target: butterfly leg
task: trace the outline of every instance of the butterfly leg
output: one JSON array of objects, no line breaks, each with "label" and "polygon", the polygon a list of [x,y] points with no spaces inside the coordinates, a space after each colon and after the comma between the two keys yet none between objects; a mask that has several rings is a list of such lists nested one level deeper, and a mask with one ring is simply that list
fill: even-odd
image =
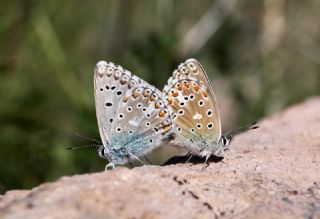
[{"label": "butterfly leg", "polygon": [[110,170],[108,169],[113,170],[115,168],[115,164],[111,162],[112,163],[107,164],[105,168],[105,172],[106,171]]},{"label": "butterfly leg", "polygon": [[[188,157],[188,158],[185,163],[188,163],[191,159],[193,156],[193,154],[189,153],[186,155],[190,157]],[[190,155],[191,156],[189,156],[189,155]]]},{"label": "butterfly leg", "polygon": [[144,162],[135,155],[131,153],[128,151],[129,155],[140,162],[140,163],[144,165]]},{"label": "butterfly leg", "polygon": [[223,151],[229,151],[234,154],[236,153],[231,149],[229,145],[226,145],[222,147]]},{"label": "butterfly leg", "polygon": [[209,166],[208,159],[210,158],[211,154],[208,154],[206,157],[203,168],[200,170],[203,171]]}]

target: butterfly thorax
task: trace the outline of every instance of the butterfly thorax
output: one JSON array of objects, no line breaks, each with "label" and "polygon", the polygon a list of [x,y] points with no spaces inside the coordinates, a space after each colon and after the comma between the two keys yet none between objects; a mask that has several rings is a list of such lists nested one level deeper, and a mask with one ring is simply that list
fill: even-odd
[{"label": "butterfly thorax", "polygon": [[98,150],[100,157],[107,159],[111,162],[115,164],[123,164],[136,159],[139,155],[143,155],[145,152],[143,145],[147,144],[149,140],[142,138],[138,135],[133,134],[128,132],[120,132],[122,133],[117,133],[111,136],[110,140],[107,140],[106,144],[104,147],[104,151],[99,151],[103,149]]}]

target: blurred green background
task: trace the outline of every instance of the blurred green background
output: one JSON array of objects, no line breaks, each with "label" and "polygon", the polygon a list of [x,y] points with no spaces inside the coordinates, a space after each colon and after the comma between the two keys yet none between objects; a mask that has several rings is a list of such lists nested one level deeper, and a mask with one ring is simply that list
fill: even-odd
[{"label": "blurred green background", "polygon": [[268,0],[256,1],[210,0],[194,1],[190,0],[178,1],[165,0],[151,1],[147,0],[93,1],[70,1],[1,0],[0,17],[0,91],[1,95],[0,114],[0,194],[10,189],[20,189],[31,188],[45,181],[52,181],[62,176],[103,170],[106,162],[97,156],[95,150],[86,149],[75,151],[65,151],[66,146],[77,146],[93,143],[73,135],[77,133],[100,140],[96,121],[93,94],[93,67],[98,60],[108,60],[121,65],[161,89],[176,66],[187,58],[193,57],[199,59],[212,81],[219,103],[224,129],[256,120],[302,100],[312,95],[319,95],[320,88],[320,2],[316,0],[301,1],[297,0]]}]

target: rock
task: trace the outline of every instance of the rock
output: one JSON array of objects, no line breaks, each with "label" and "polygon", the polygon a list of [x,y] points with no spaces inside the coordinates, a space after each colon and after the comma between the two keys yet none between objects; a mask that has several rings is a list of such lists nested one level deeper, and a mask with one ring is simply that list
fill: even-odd
[{"label": "rock", "polygon": [[139,218],[320,218],[320,98],[312,98],[301,104],[288,109],[260,122],[260,128],[241,135],[234,139],[231,146],[234,153],[226,152],[224,160],[212,162],[207,168],[203,169],[204,164],[179,164],[163,166],[146,166],[130,169],[119,167],[112,171],[97,173],[64,177],[55,182],[43,184],[29,191],[9,191],[0,198],[0,218]]}]

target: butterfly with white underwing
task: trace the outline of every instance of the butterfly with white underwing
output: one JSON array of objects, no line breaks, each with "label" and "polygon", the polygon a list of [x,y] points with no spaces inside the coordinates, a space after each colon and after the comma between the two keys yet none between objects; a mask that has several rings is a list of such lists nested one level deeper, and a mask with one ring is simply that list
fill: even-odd
[{"label": "butterfly with white underwing", "polygon": [[168,81],[163,90],[164,93],[168,102],[168,107],[170,111],[173,125],[172,131],[175,135],[175,137],[170,143],[186,149],[189,153],[207,158],[206,161],[212,155],[223,157],[223,152],[227,147],[235,135],[248,130],[258,128],[255,122],[249,125],[234,129],[222,135],[218,105],[213,90],[206,74],[199,62],[195,59],[187,59],[184,63],[180,64]]},{"label": "butterfly with white underwing", "polygon": [[172,139],[173,135],[171,131],[172,127],[172,121],[164,95],[156,88],[131,73],[120,66],[114,64],[111,62],[101,61],[96,64],[94,71],[94,90],[96,113],[101,139],[103,144],[98,150],[99,156],[106,159],[110,162],[107,167],[113,167],[119,164],[125,164],[135,160],[141,161],[140,157],[146,155],[156,148]]}]

